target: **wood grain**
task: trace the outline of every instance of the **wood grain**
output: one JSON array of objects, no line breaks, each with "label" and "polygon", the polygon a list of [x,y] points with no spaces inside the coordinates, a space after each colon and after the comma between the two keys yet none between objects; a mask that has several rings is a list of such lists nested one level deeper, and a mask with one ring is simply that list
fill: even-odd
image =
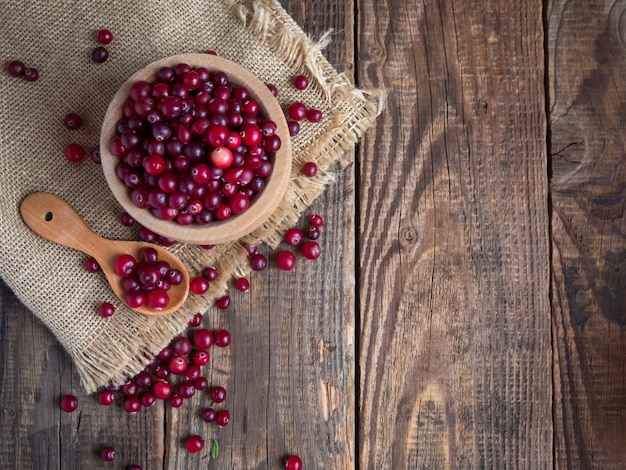
[{"label": "wood grain", "polygon": [[542,22],[540,2],[415,2],[363,0],[359,2],[357,75],[361,85],[387,88],[389,106],[362,142],[359,188],[359,269],[360,339],[359,468],[477,468],[494,467],[549,468],[552,462],[551,373],[547,192],[546,125],[544,107]]},{"label": "wood grain", "polygon": [[626,2],[550,1],[546,12],[549,62],[549,100],[552,218],[552,301],[554,333],[555,437],[555,463],[558,468],[579,468],[600,469],[623,468],[626,461],[626,295],[624,276],[626,257],[626,220],[624,216],[624,195],[626,191],[626,172],[624,166],[624,140],[626,69]]}]

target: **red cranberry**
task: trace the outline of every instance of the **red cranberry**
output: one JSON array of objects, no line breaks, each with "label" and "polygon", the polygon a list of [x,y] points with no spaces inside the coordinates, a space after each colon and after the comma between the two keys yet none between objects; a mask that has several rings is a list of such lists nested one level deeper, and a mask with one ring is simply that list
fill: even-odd
[{"label": "red cranberry", "polygon": [[210,156],[210,160],[213,165],[217,168],[223,169],[227,168],[231,165],[233,160],[233,156],[232,152],[229,148],[225,147],[217,147],[211,152]]},{"label": "red cranberry", "polygon": [[191,342],[187,337],[181,336],[176,338],[172,341],[171,346],[175,354],[181,356],[185,356],[191,352],[192,346]]},{"label": "red cranberry", "polygon": [[113,447],[107,446],[108,447],[103,447],[101,451],[101,458],[102,460],[107,462],[112,461],[115,457],[116,452],[114,448]]},{"label": "red cranberry", "polygon": [[29,82],[33,82],[37,81],[39,77],[39,73],[37,69],[33,68],[25,68],[23,77],[24,75],[25,80]]},{"label": "red cranberry", "polygon": [[191,279],[190,284],[190,291],[195,294],[199,295],[205,293],[209,288],[209,282],[202,276],[198,276]]},{"label": "red cranberry", "polygon": [[65,147],[64,151],[64,155],[67,160],[73,162],[81,162],[84,158],[86,153],[84,148],[80,144],[76,143],[70,143]]},{"label": "red cranberry", "polygon": [[[184,374],[187,380],[194,381],[198,378],[200,377],[201,373],[200,365],[199,365],[193,361],[194,363],[188,366],[188,367]],[[206,355],[207,353],[203,351],[194,351],[194,356],[196,352],[200,352]]]},{"label": "red cranberry", "polygon": [[95,145],[90,152],[90,158],[93,162],[97,164],[101,164],[101,158],[100,145]]},{"label": "red cranberry", "polygon": [[311,216],[310,221],[311,225],[315,227],[319,228],[323,226],[323,219],[321,215],[315,214]]},{"label": "red cranberry", "polygon": [[288,114],[291,119],[295,121],[300,121],[306,118],[307,113],[307,109],[305,105],[301,102],[294,102],[289,106],[288,110]]},{"label": "red cranberry", "polygon": [[95,47],[92,51],[92,60],[96,63],[103,63],[107,60],[109,55],[108,51],[105,47],[101,46],[97,46],[99,47]]},{"label": "red cranberry", "polygon": [[156,398],[164,400],[170,397],[172,393],[172,386],[167,382],[163,380],[153,382],[152,387],[152,392]]},{"label": "red cranberry", "polygon": [[114,272],[118,275],[122,277],[126,277],[132,274],[137,266],[137,262],[133,256],[129,254],[120,254],[114,261]]},{"label": "red cranberry", "polygon": [[300,90],[304,90],[308,87],[309,83],[309,82],[308,78],[304,75],[297,75],[294,79],[294,85],[296,89]]},{"label": "red cranberry", "polygon": [[166,346],[158,353],[157,358],[162,361],[168,361],[174,355],[172,347]]},{"label": "red cranberry", "polygon": [[214,340],[212,332],[207,329],[199,329],[193,333],[192,341],[194,346],[200,350],[206,350],[210,348],[213,344]]},{"label": "red cranberry", "polygon": [[276,86],[272,84],[266,84],[266,85],[270,91],[273,95],[275,97],[279,96],[278,95],[278,90]]},{"label": "red cranberry", "polygon": [[195,453],[201,451],[204,447],[204,441],[202,437],[198,435],[192,435],[188,437],[185,442],[185,446],[190,453]]},{"label": "red cranberry", "polygon": [[226,397],[226,389],[221,386],[217,386],[212,388],[211,393],[210,391],[211,400],[216,403],[221,403],[225,401]]},{"label": "red cranberry", "polygon": [[282,251],[278,253],[276,260],[279,268],[283,270],[290,270],[294,268],[296,263],[296,259],[295,254],[289,251]]},{"label": "red cranberry", "polygon": [[169,398],[169,402],[170,406],[174,408],[178,408],[182,405],[184,400],[182,396],[181,396],[177,393],[173,393]]},{"label": "red cranberry", "polygon": [[314,226],[310,226],[307,230],[307,231],[306,235],[309,240],[316,240],[319,238],[320,232],[318,228]]},{"label": "red cranberry", "polygon": [[123,384],[122,388],[122,392],[126,397],[133,396],[137,395],[139,388],[137,384],[134,380],[129,380]]},{"label": "red cranberry", "polygon": [[153,406],[156,402],[156,396],[151,392],[147,391],[143,393],[142,393],[140,397],[141,403],[143,407],[147,408]]},{"label": "red cranberry", "polygon": [[243,245],[247,252],[249,256],[252,256],[256,254],[258,249],[257,245],[252,245],[247,243],[243,243]]},{"label": "red cranberry", "polygon": [[216,416],[215,421],[218,427],[223,427],[227,425],[230,421],[230,415],[229,410],[222,410],[218,412]]},{"label": "red cranberry", "polygon": [[300,458],[296,455],[291,455],[286,457],[285,462],[285,469],[288,470],[301,470],[302,468],[302,462]]},{"label": "red cranberry", "polygon": [[208,267],[203,270],[203,278],[204,276],[209,282],[213,282],[214,281],[218,278],[219,274],[217,270],[213,267]]},{"label": "red cranberry", "polygon": [[198,327],[202,324],[203,320],[203,315],[199,312],[198,312],[190,319],[188,325],[191,327]]},{"label": "red cranberry", "polygon": [[72,412],[76,410],[78,406],[78,400],[76,396],[67,394],[61,397],[60,406],[63,411],[68,413]]},{"label": "red cranberry", "polygon": [[306,116],[309,122],[316,123],[321,121],[323,115],[321,110],[312,108],[307,111],[307,115]]},{"label": "red cranberry", "polygon": [[266,268],[267,264],[267,260],[265,256],[259,253],[256,253],[250,257],[250,264],[251,268],[255,271],[262,271]]},{"label": "red cranberry", "polygon": [[81,124],[81,119],[79,115],[75,113],[69,113],[65,116],[64,120],[64,124],[67,129],[71,130],[75,130],[79,128]]},{"label": "red cranberry", "polygon": [[177,388],[178,393],[181,397],[185,399],[190,398],[195,394],[196,389],[194,385],[193,381],[187,380],[180,383],[179,384]]},{"label": "red cranberry", "polygon": [[201,391],[207,389],[209,384],[207,379],[204,377],[198,377],[194,382],[194,386],[196,390]]},{"label": "red cranberry", "polygon": [[200,366],[205,365],[209,362],[210,358],[210,356],[208,352],[203,350],[195,350],[192,356],[192,360],[194,364]]},{"label": "red cranberry", "polygon": [[85,267],[88,272],[93,273],[99,272],[101,269],[97,261],[93,257],[89,257],[86,261],[85,263]]},{"label": "red cranberry", "polygon": [[152,376],[149,372],[144,370],[145,371],[142,371],[136,376],[134,380],[138,387],[143,388],[147,388],[151,385],[153,380]]},{"label": "red cranberry", "polygon": [[112,391],[108,390],[102,390],[98,395],[98,402],[102,405],[110,405],[113,403],[114,399],[114,394]]},{"label": "red cranberry", "polygon": [[202,419],[206,422],[214,422],[216,418],[218,412],[214,409],[209,407],[209,408],[204,409],[202,412]]},{"label": "red cranberry", "polygon": [[113,39],[113,36],[110,30],[106,29],[102,29],[97,32],[96,37],[97,40],[100,44],[107,45],[111,43]]},{"label": "red cranberry", "polygon": [[224,310],[228,308],[230,306],[231,300],[230,296],[226,295],[221,297],[216,301],[216,305],[218,309]]},{"label": "red cranberry", "polygon": [[317,165],[313,162],[306,162],[302,167],[302,173],[306,176],[308,177],[312,177],[316,175],[318,170]]},{"label": "red cranberry", "polygon": [[226,347],[230,345],[231,341],[231,337],[230,333],[226,330],[221,329],[216,332],[213,334],[215,345],[219,347]]},{"label": "red cranberry", "polygon": [[297,135],[299,133],[300,129],[300,125],[297,121],[291,120],[287,123],[288,125],[289,133],[292,137]]},{"label": "red cranberry", "polygon": [[24,75],[26,68],[24,63],[18,60],[14,60],[9,63],[7,67],[7,70],[10,75],[14,77],[20,77],[24,76]]},{"label": "red cranberry", "polygon": [[248,292],[250,288],[250,283],[248,279],[243,277],[239,278],[235,281],[235,285],[236,289],[242,292]]},{"label": "red cranberry", "polygon": [[134,396],[130,396],[125,398],[123,403],[123,407],[126,412],[130,414],[135,414],[139,412],[141,408],[141,401],[138,397]]},{"label": "red cranberry", "polygon": [[183,374],[186,370],[188,366],[188,362],[184,357],[180,356],[173,356],[168,362],[168,368],[170,373],[178,375]]},{"label": "red cranberry", "polygon": [[285,234],[284,238],[286,243],[293,246],[297,246],[298,245],[302,242],[303,238],[303,234],[301,230],[297,228],[293,228],[289,229]]},{"label": "red cranberry", "polygon": [[306,259],[313,260],[317,259],[321,255],[321,250],[319,244],[313,241],[307,241],[302,245],[301,250],[302,254]]},{"label": "red cranberry", "polygon": [[123,212],[120,217],[121,223],[126,226],[130,227],[130,226],[134,225],[135,222],[133,218],[127,212]]},{"label": "red cranberry", "polygon": [[114,305],[108,302],[104,302],[98,307],[98,311],[99,315],[103,318],[107,318],[111,317],[114,313],[115,310]]}]

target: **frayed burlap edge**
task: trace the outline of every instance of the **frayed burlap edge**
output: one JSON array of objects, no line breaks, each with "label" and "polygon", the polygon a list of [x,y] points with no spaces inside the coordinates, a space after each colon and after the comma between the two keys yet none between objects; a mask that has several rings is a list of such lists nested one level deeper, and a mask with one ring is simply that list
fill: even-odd
[{"label": "frayed burlap edge", "polygon": [[[286,230],[295,225],[301,215],[335,178],[335,172],[353,162],[349,151],[381,112],[384,101],[384,92],[358,90],[344,74],[338,74],[321,52],[331,37],[327,33],[317,43],[308,37],[282,7],[274,0],[243,1],[239,0],[222,0],[240,19],[247,32],[292,69],[309,73],[322,91],[330,109],[324,118],[333,124],[324,127],[325,131],[316,137],[314,142],[295,155],[290,185],[286,195],[276,211],[265,224],[251,234],[235,242],[215,247],[211,251],[212,264],[220,271],[220,277],[205,295],[189,297],[182,309],[167,317],[158,319],[158,328],[150,325],[151,319],[146,317],[148,342],[136,342],[137,325],[120,328],[115,343],[111,342],[109,351],[103,351],[95,340],[80,351],[68,351],[76,363],[83,387],[89,393],[110,382],[119,383],[135,375],[145,367],[149,357],[156,354],[176,336],[187,328],[189,319],[197,312],[206,312],[218,297],[224,295],[233,276],[244,276],[250,273],[246,244],[253,245],[266,244],[272,248],[278,246]],[[200,272],[207,264],[206,256],[201,256],[197,246],[179,244],[171,250],[185,260],[190,272]],[[305,161],[315,161],[319,168],[315,178],[307,178],[301,175],[299,169]],[[111,364],[110,350],[124,351],[124,357],[118,357],[112,370],[102,364]]]}]

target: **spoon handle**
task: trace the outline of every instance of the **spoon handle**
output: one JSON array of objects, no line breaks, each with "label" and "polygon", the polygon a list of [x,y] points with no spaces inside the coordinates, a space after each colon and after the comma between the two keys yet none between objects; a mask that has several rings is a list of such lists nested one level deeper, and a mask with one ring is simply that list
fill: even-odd
[{"label": "spoon handle", "polygon": [[36,192],[26,197],[21,204],[20,209],[23,220],[37,234],[49,240],[80,251],[92,256],[99,252],[98,246],[102,245],[103,239],[92,231],[81,217],[70,205],[60,198],[50,193]]}]

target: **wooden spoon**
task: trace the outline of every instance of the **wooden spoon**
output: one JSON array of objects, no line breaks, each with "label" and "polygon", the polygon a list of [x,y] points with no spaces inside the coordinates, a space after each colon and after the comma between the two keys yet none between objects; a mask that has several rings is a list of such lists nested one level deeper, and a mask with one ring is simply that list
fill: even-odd
[{"label": "wooden spoon", "polygon": [[130,254],[139,259],[140,252],[147,247],[152,247],[158,251],[158,258],[169,263],[172,268],[180,270],[183,275],[183,281],[178,285],[173,285],[168,292],[170,299],[168,306],[160,310],[151,309],[145,306],[134,310],[147,315],[166,315],[178,309],[186,299],[189,289],[189,275],[187,269],[180,259],[167,250],[153,244],[145,242],[112,240],[106,239],[94,233],[76,211],[67,202],[52,194],[39,192],[28,195],[22,203],[20,209],[23,220],[29,227],[39,235],[49,240],[71,248],[79,250],[96,259],[105,275],[114,293],[124,302],[124,293],[120,276],[115,273],[113,268],[115,259],[121,254]]}]

